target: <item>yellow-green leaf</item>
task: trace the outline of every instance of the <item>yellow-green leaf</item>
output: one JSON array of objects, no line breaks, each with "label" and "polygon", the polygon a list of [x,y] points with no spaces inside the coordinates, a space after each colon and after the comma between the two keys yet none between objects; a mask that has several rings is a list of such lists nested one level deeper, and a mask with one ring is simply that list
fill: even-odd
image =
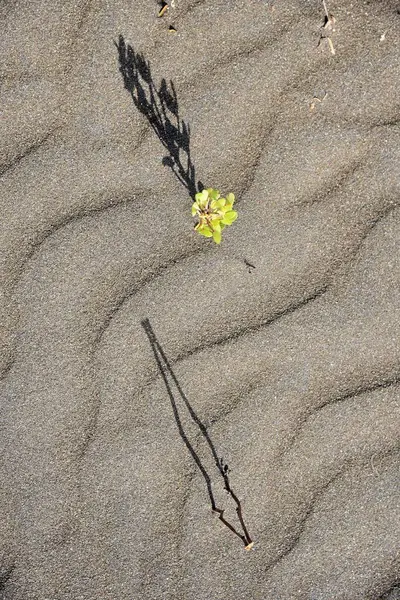
[{"label": "yellow-green leaf", "polygon": [[216,201],[216,208],[220,210],[223,210],[225,206],[226,200],[225,198],[221,198]]},{"label": "yellow-green leaf", "polygon": [[208,194],[212,201],[213,200],[218,200],[219,196],[220,198],[220,191],[212,188],[208,188],[207,190]]},{"label": "yellow-green leaf", "polygon": [[231,225],[237,218],[238,215],[236,211],[232,210],[224,214],[222,221],[223,223],[227,225]]},{"label": "yellow-green leaf", "polygon": [[212,221],[212,229],[215,231],[221,231],[221,227],[220,222],[219,220],[216,220]]},{"label": "yellow-green leaf", "polygon": [[207,190],[203,190],[203,191],[196,194],[195,197],[196,202],[198,203],[201,208],[205,206],[208,200],[208,192]]},{"label": "yellow-green leaf", "polygon": [[198,232],[202,235],[208,238],[213,236],[213,232],[211,230],[209,226],[204,225],[198,229]]},{"label": "yellow-green leaf", "polygon": [[218,244],[220,244],[221,240],[221,231],[220,229],[217,231],[218,230],[214,230],[213,234],[212,234],[214,242]]}]

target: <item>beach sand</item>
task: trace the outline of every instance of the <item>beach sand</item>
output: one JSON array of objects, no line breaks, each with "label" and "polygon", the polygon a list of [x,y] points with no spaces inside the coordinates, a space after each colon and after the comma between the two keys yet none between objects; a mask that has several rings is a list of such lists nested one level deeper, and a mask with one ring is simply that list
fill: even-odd
[{"label": "beach sand", "polygon": [[[1,600],[243,600],[395,600],[400,598],[400,93],[400,5],[398,1],[282,0],[177,0],[158,18],[158,3],[147,0],[35,0],[26,3],[1,2],[0,201],[1,282],[0,593]],[[221,246],[195,234],[190,209],[194,193],[203,186],[235,193],[239,219],[224,231]]]}]

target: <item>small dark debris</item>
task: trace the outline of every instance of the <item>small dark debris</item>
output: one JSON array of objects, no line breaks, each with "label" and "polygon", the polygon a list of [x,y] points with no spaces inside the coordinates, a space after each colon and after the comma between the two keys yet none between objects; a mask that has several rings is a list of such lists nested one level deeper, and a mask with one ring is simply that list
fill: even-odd
[{"label": "small dark debris", "polygon": [[245,258],[244,261],[245,264],[248,268],[248,272],[251,273],[253,268],[254,270],[256,267]]}]

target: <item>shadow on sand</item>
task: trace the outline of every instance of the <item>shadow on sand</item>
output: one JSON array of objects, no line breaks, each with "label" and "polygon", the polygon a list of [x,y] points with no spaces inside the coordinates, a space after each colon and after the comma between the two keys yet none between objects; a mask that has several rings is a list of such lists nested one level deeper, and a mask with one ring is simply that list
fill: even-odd
[{"label": "shadow on sand", "polygon": [[[253,544],[244,522],[240,500],[233,491],[231,487],[228,474],[229,472],[228,466],[218,456],[216,450],[205,426],[195,413],[180,385],[168,360],[161,346],[156,337],[149,320],[146,319],[142,321],[142,325],[147,336],[161,375],[168,393],[179,434],[191,455],[202,475],[205,481],[211,505],[212,511],[218,514],[221,521],[228,529],[241,539],[247,549],[252,548]],[[180,397],[191,418],[196,425],[207,444],[219,473],[223,480],[225,489],[236,505],[236,510],[243,534],[239,531],[228,521],[224,517],[224,510],[217,507],[212,488],[212,481],[210,476],[200,459],[189,439],[185,431],[177,404],[178,397]]]},{"label": "shadow on sand", "polygon": [[131,45],[125,43],[124,37],[120,34],[118,43],[114,43],[118,50],[120,70],[124,81],[124,86],[130,93],[136,107],[146,118],[168,153],[163,160],[163,164],[170,167],[180,182],[185,186],[193,200],[197,191],[203,187],[199,181],[196,188],[195,173],[195,168],[192,161],[190,151],[190,126],[180,119],[176,90],[172,81],[168,84],[164,78],[158,90],[152,78],[150,64],[141,53],[137,53]]}]

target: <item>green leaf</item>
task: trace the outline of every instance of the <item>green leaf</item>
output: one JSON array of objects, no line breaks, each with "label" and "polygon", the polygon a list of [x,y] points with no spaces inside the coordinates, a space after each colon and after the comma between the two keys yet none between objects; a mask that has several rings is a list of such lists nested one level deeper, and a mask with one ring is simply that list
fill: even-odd
[{"label": "green leaf", "polygon": [[197,212],[199,210],[199,206],[197,202],[196,202],[192,204],[191,213],[193,217]]},{"label": "green leaf", "polygon": [[208,238],[211,237],[213,237],[213,233],[210,228],[206,225],[205,225],[198,229],[198,231],[199,233],[204,236]]},{"label": "green leaf", "polygon": [[235,197],[233,193],[228,193],[226,197],[226,201],[231,205],[233,205],[234,201],[235,201]]},{"label": "green leaf", "polygon": [[207,190],[203,190],[203,191],[196,194],[195,197],[196,202],[198,203],[200,208],[204,208],[207,203],[208,199],[208,192]]},{"label": "green leaf", "polygon": [[214,242],[217,244],[220,244],[222,236],[221,235],[221,230],[217,231],[218,230],[214,230],[213,234],[212,234]]},{"label": "green leaf", "polygon": [[212,188],[208,188],[207,191],[211,200],[218,200],[218,199],[220,196],[220,192],[217,190]]},{"label": "green leaf", "polygon": [[221,231],[221,225],[219,220],[213,220],[212,223],[212,229],[215,231]]},{"label": "green leaf", "polygon": [[233,206],[232,202],[229,202],[227,199],[226,202],[223,208],[223,211],[226,212],[231,211]]},{"label": "green leaf", "polygon": [[225,198],[221,198],[216,201],[216,208],[220,210],[223,210],[225,206],[226,200]]},{"label": "green leaf", "polygon": [[232,210],[226,213],[225,214],[222,220],[223,223],[227,225],[231,225],[237,218],[238,214],[237,212]]},{"label": "green leaf", "polygon": [[217,208],[217,200],[213,200],[210,202],[210,206],[213,211],[215,211]]}]

